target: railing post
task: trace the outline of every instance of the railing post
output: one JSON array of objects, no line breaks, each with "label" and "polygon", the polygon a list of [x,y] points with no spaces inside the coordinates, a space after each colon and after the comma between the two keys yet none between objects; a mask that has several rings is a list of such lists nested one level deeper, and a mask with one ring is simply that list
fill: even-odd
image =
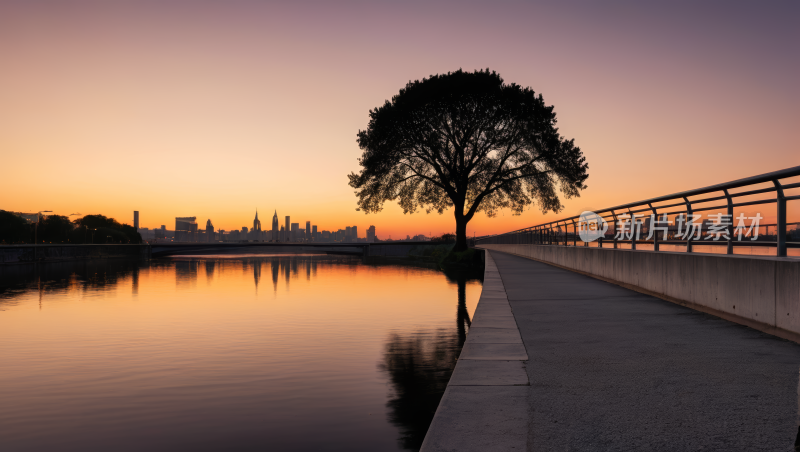
[{"label": "railing post", "polygon": [[573,246],[577,247],[577,234],[578,236],[577,229],[577,224],[574,219],[572,219],[573,227]]},{"label": "railing post", "polygon": [[732,198],[729,193],[727,189],[722,189],[725,195],[727,200],[727,214],[730,219],[730,223],[728,224],[726,232],[728,237],[726,254],[730,255],[733,254],[733,217],[734,211]]},{"label": "railing post", "polygon": [[654,223],[658,221],[658,216],[657,209],[652,206],[652,203],[648,203],[648,205],[651,209],[653,213],[653,218],[652,216],[648,232],[649,236],[651,231],[654,239],[654,251],[659,251],[659,243],[658,236],[657,232],[653,232]]},{"label": "railing post", "polygon": [[584,247],[588,247],[589,246],[589,242],[585,242],[584,240],[583,244],[584,242]]},{"label": "railing post", "polygon": [[616,249],[618,248],[618,238],[617,240],[618,235],[618,231],[616,230],[617,226],[617,218],[615,212],[614,213],[613,209],[611,213],[614,221],[614,231],[613,248]]},{"label": "railing post", "polygon": [[638,227],[637,223],[636,225],[634,214],[629,210],[629,214],[631,217],[631,248],[632,250],[636,250],[636,238],[637,234],[635,233],[639,232]]},{"label": "railing post", "polygon": [[559,232],[560,226],[557,222],[556,224],[556,228],[554,229],[555,239],[555,243],[556,245],[560,245],[561,244],[560,239],[560,234]]},{"label": "railing post", "polygon": [[[683,198],[686,204],[687,208],[686,217],[686,222],[685,220],[684,225],[688,225],[687,221],[689,220],[689,216],[693,214],[692,212],[691,203],[688,199],[688,198],[684,196]],[[687,249],[687,253],[691,253],[692,251],[692,236],[687,236],[687,243],[686,247]],[[684,233],[688,233],[688,229],[687,231]]]},{"label": "railing post", "polygon": [[778,257],[786,257],[787,255],[786,233],[787,213],[787,202],[781,185],[778,180],[772,180],[776,188],[777,196],[776,202],[777,206],[777,222],[776,226],[778,230],[777,233],[777,251],[776,253]]}]

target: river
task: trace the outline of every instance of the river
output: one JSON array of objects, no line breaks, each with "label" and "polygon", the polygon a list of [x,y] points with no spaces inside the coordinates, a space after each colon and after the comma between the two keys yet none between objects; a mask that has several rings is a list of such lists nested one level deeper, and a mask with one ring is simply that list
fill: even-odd
[{"label": "river", "polygon": [[0,442],[4,451],[78,450],[87,451],[194,450],[359,451],[418,450],[454,366],[482,288],[479,277],[399,264],[373,264],[349,257],[317,255],[252,255],[154,259],[147,261],[117,259],[0,267]]}]

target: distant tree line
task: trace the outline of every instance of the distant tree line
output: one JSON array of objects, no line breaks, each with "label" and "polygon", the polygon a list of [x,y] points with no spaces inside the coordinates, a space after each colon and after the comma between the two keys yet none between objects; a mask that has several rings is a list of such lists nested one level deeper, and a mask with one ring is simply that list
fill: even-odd
[{"label": "distant tree line", "polygon": [[138,244],[142,242],[141,236],[131,225],[121,224],[114,219],[101,215],[87,215],[71,222],[67,216],[53,215],[41,217],[38,226],[34,223],[29,223],[26,219],[7,211],[0,210],[0,244],[18,244],[33,243],[35,235],[37,243],[78,244],[90,243],[101,244]]},{"label": "distant tree line", "polygon": [[440,236],[435,236],[430,239],[432,242],[436,242],[455,243],[456,241],[456,234],[454,233],[444,233]]}]

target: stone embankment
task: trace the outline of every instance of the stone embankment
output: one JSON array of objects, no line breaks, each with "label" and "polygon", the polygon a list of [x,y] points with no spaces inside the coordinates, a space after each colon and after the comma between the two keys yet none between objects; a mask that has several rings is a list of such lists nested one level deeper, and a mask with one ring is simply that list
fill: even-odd
[{"label": "stone embankment", "polygon": [[39,262],[53,262],[75,260],[117,257],[150,258],[150,245],[114,244],[44,244],[42,245],[0,245],[0,264],[19,264]]},{"label": "stone embankment", "polygon": [[525,451],[528,429],[528,376],[525,369],[528,356],[511,309],[502,280],[490,253],[486,253],[484,284],[468,335],[455,368],[421,448],[421,452],[442,451]]}]

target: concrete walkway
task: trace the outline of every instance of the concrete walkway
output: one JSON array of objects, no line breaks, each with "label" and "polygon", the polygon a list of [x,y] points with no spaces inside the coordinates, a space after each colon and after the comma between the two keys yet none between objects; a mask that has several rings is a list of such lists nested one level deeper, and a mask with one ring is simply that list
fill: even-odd
[{"label": "concrete walkway", "polygon": [[[798,372],[800,368],[800,345],[730,322],[583,275],[505,253],[491,252],[527,353],[528,398],[527,451],[601,451],[616,450],[693,451],[700,450],[733,451],[792,451],[798,431]],[[489,450],[453,447],[438,450]],[[468,337],[480,332],[473,328]],[[480,314],[476,312],[476,328]]]},{"label": "concrete walkway", "polygon": [[453,373],[421,447],[421,452],[456,451],[525,451],[528,437],[529,416],[528,389],[528,376],[525,369],[525,362],[528,358],[508,301],[503,283],[491,256],[487,253],[483,288],[468,335]]}]

